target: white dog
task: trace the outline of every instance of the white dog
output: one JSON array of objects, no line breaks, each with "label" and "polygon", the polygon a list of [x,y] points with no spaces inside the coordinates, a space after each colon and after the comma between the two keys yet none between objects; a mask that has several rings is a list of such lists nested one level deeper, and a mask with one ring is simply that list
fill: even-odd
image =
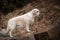
[{"label": "white dog", "polygon": [[25,26],[26,30],[26,31],[30,32],[29,28],[29,24],[30,25],[34,23],[34,19],[37,15],[38,17],[40,13],[38,9],[34,9],[29,12],[23,15],[12,18],[8,20],[7,28],[7,32],[9,32],[10,37],[14,37],[12,35],[12,31],[16,28],[24,28]]}]

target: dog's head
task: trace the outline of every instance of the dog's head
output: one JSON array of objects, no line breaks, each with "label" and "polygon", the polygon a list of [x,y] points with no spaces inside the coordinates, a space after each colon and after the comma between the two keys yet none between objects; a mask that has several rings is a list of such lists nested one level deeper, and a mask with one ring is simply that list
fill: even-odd
[{"label": "dog's head", "polygon": [[39,16],[40,12],[39,9],[33,9],[32,12],[34,16]]}]

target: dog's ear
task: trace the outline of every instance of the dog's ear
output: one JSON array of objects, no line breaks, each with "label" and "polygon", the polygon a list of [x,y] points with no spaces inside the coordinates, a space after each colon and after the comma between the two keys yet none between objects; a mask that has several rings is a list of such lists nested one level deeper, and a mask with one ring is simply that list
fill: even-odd
[{"label": "dog's ear", "polygon": [[33,10],[33,15],[35,15],[40,11],[35,10]]},{"label": "dog's ear", "polygon": [[33,15],[36,15],[36,10],[33,10],[32,14],[33,12]]}]

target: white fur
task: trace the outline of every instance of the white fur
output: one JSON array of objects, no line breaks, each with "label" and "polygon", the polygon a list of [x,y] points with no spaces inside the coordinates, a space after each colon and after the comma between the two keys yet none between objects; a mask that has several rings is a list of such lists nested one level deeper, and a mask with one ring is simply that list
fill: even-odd
[{"label": "white fur", "polygon": [[21,28],[25,27],[28,32],[30,32],[29,28],[29,24],[30,25],[34,23],[34,19],[37,15],[38,17],[40,13],[38,9],[34,9],[29,12],[23,15],[12,18],[8,20],[7,28],[7,32],[9,32],[10,37],[14,37],[12,35],[12,31],[16,28]]}]

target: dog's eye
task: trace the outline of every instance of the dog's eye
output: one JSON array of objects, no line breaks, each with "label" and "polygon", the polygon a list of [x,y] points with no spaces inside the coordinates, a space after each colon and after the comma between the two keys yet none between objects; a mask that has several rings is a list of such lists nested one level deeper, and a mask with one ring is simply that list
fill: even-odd
[{"label": "dog's eye", "polygon": [[39,12],[38,10],[37,13]]}]

